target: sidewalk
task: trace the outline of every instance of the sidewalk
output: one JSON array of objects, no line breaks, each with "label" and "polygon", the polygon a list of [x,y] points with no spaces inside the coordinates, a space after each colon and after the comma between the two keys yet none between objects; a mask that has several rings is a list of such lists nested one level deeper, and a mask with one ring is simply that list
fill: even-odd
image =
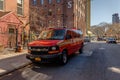
[{"label": "sidewalk", "polygon": [[31,63],[28,59],[27,61],[25,54],[26,56],[27,50],[23,50],[22,52],[16,52],[18,53],[12,52],[5,54],[0,53],[0,76],[1,76],[8,73],[20,68],[25,66],[26,65],[30,64]]}]

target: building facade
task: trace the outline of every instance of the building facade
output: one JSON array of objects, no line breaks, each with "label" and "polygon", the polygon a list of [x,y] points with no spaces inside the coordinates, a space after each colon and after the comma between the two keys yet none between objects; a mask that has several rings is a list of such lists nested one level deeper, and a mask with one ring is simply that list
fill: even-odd
[{"label": "building facade", "polygon": [[114,24],[119,23],[119,15],[120,14],[116,13],[112,15],[112,23]]},{"label": "building facade", "polygon": [[[11,0],[0,0],[0,11],[4,13],[8,12],[12,12],[12,14],[14,14],[16,18],[22,22],[21,26],[20,24],[19,26],[18,35],[21,35],[20,38],[17,38],[22,40],[18,40],[22,42],[20,43],[25,43],[24,37],[28,36],[29,32],[29,0],[12,0],[12,3]],[[8,21],[9,20],[10,17],[8,17]],[[5,23],[8,25],[9,25],[9,23]],[[13,25],[14,25],[14,23],[10,23]],[[10,19],[10,20],[14,20],[12,19]],[[5,27],[8,28],[10,27]],[[13,18],[12,16],[11,18]],[[14,43],[15,45],[15,42]]]},{"label": "building facade", "polygon": [[82,31],[85,35],[86,31],[86,17],[87,19],[86,14],[87,16],[86,12],[86,8],[87,2],[88,1],[90,0],[30,0],[30,25],[31,31],[33,31],[37,33],[38,35],[39,33],[43,28],[54,27],[61,27],[74,28],[82,30]]},{"label": "building facade", "polygon": [[21,33],[20,32],[22,31],[20,27],[20,25],[24,24],[17,18],[17,17],[14,13],[10,12],[1,12],[0,10],[0,45],[4,47],[7,47],[12,48],[16,47],[17,44],[15,43],[21,42]]}]

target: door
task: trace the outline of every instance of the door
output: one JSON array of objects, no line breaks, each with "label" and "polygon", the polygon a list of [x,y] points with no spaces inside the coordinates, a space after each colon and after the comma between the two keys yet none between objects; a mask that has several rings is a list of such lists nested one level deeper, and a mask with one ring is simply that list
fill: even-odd
[{"label": "door", "polygon": [[15,29],[16,30],[14,25],[9,25],[8,30],[8,43],[10,48],[15,48],[16,44],[16,34],[15,31],[16,33]]},{"label": "door", "polygon": [[68,30],[66,36],[67,37],[68,36],[67,41],[68,45],[67,43],[68,54],[72,54],[74,52],[74,48],[72,35],[72,31]]}]

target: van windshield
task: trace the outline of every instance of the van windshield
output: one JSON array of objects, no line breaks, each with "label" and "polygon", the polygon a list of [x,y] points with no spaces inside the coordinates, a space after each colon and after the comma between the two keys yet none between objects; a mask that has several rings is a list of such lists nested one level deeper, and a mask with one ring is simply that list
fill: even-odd
[{"label": "van windshield", "polygon": [[40,40],[63,40],[64,39],[65,31],[66,30],[61,30],[63,29],[59,30],[46,30],[41,32],[38,38]]}]

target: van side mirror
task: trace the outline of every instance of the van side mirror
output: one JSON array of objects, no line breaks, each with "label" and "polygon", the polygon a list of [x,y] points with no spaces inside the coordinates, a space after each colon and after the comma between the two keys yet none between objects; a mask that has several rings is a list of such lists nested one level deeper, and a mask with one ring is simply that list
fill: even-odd
[{"label": "van side mirror", "polygon": [[70,39],[73,37],[71,35],[67,35],[66,37],[66,41],[68,39]]}]

